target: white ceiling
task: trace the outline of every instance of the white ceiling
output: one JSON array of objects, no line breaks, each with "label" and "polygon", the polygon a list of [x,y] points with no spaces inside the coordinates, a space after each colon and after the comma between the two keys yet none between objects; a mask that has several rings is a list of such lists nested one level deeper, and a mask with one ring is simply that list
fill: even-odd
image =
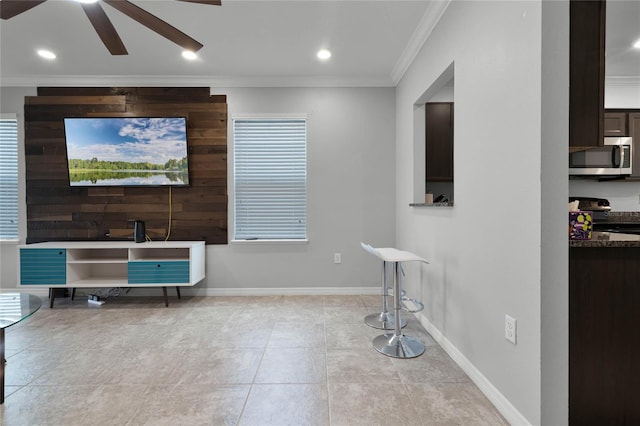
[{"label": "white ceiling", "polygon": [[633,49],[632,44],[640,39],[640,1],[636,0],[629,1],[615,0],[608,0],[606,12],[606,62],[605,71],[607,76],[616,77],[634,77],[640,80],[640,49]]},{"label": "white ceiling", "polygon": [[[143,76],[150,82],[162,81],[188,83],[213,80],[230,85],[331,85],[394,86],[392,73],[401,74],[415,53],[405,47],[422,45],[418,37],[425,37],[425,26],[434,25],[447,2],[436,2],[434,7],[429,0],[271,1],[222,0],[222,7],[168,0],[133,0],[140,6],[204,44],[197,61],[189,62],[181,57],[181,48],[104,3],[103,7],[130,53],[125,56],[112,56],[99,39],[79,4],[72,0],[50,0],[9,20],[0,21],[1,50],[0,73],[3,85],[18,85],[21,81],[37,80],[37,84],[102,81],[140,80]],[[47,48],[56,52],[58,58],[54,61],[43,60],[34,53],[37,48]],[[332,58],[323,64],[314,56],[320,47],[332,50]]]},{"label": "white ceiling", "polygon": [[[413,0],[280,0],[222,0],[223,6],[212,6],[169,0],[132,0],[138,5],[204,44],[196,61],[188,62],[181,57],[181,48],[105,4],[103,8],[113,23],[129,52],[128,56],[111,56],[97,36],[79,4],[72,0],[50,0],[9,20],[0,20],[0,83],[6,86],[35,85],[133,85],[300,86],[395,86],[446,7],[449,1]],[[610,1],[608,6],[607,39],[607,74],[640,79],[640,50],[630,48],[630,43],[640,37],[640,1]],[[34,54],[37,48],[47,48],[59,55],[55,61],[46,61]],[[317,50],[324,47],[332,51],[333,57],[323,64],[315,56]]]}]

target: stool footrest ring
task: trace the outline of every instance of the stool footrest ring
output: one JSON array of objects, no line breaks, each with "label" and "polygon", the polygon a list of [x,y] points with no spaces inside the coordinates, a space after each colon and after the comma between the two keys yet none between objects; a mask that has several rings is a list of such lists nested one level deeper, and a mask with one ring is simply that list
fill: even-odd
[{"label": "stool footrest ring", "polygon": [[[395,327],[395,315],[388,313],[375,313],[366,316],[364,320],[365,324],[373,328],[385,330],[393,330]],[[400,327],[402,328],[406,326],[407,320],[401,317]]]},{"label": "stool footrest ring", "polygon": [[[406,297],[402,297],[402,302],[406,305],[402,306],[402,310],[409,313],[415,313],[420,312],[424,310],[424,305],[421,301],[414,299],[413,299]],[[413,309],[409,308],[406,304],[408,304],[413,305]]]}]

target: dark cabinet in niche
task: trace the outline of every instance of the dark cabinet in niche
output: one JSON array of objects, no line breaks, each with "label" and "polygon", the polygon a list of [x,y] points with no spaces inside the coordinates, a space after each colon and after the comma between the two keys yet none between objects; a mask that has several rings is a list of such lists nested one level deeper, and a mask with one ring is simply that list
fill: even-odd
[{"label": "dark cabinet in niche", "polygon": [[604,136],[609,137],[624,136],[628,136],[627,127],[627,114],[622,112],[605,112],[604,117]]},{"label": "dark cabinet in niche", "polygon": [[604,94],[605,72],[605,10],[606,2],[602,0],[570,0],[570,56],[569,121],[569,151],[578,151],[603,145],[604,129]]},{"label": "dark cabinet in niche", "polygon": [[426,141],[426,175],[427,185],[431,182],[453,182],[453,128],[454,104],[450,102],[425,103]]}]

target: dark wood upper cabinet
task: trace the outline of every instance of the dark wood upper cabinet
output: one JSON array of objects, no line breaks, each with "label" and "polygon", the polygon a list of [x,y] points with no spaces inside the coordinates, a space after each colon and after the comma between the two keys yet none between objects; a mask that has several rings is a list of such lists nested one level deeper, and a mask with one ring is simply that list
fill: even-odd
[{"label": "dark wood upper cabinet", "polygon": [[453,182],[453,127],[454,107],[453,103],[448,102],[438,103],[425,103],[426,125],[426,176],[427,182]]},{"label": "dark wood upper cabinet", "polygon": [[570,0],[570,60],[569,145],[570,151],[585,149],[602,145],[604,134],[604,93],[605,71],[605,30],[606,4],[605,0]]},{"label": "dark wood upper cabinet", "polygon": [[604,117],[604,136],[610,136],[614,137],[629,136],[627,128],[627,114],[623,112],[605,112]]}]

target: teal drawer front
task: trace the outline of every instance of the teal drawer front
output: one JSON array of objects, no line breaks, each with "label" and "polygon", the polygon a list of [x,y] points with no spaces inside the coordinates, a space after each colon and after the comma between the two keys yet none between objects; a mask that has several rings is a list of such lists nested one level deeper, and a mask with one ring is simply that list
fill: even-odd
[{"label": "teal drawer front", "polygon": [[66,249],[20,249],[20,285],[66,285]]},{"label": "teal drawer front", "polygon": [[189,261],[165,261],[153,262],[146,261],[142,262],[128,262],[128,284],[162,284],[189,283]]}]

